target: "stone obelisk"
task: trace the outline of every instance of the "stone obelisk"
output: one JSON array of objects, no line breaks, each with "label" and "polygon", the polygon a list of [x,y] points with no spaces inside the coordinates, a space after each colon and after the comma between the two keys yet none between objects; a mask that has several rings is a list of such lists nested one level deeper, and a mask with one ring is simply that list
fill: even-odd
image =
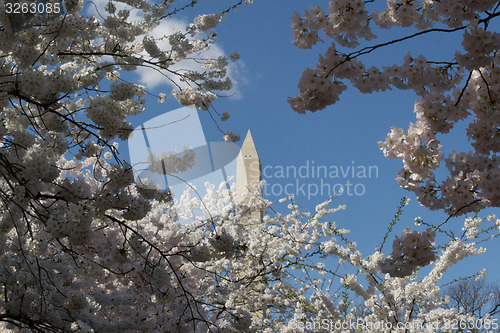
[{"label": "stone obelisk", "polygon": [[[249,129],[237,158],[236,185],[236,192],[238,203],[241,205],[247,205],[252,197],[260,197],[262,193],[254,188],[262,179],[261,163],[250,131]],[[262,211],[253,211],[251,217],[262,220]]]},{"label": "stone obelisk", "polygon": [[[236,177],[236,196],[238,205],[247,205],[252,197],[256,197],[260,198],[263,194],[254,187],[259,184],[262,179],[261,163],[250,131],[249,129],[237,158]],[[257,298],[265,292],[266,284],[261,277],[251,279],[253,280],[248,286],[248,294],[253,298]],[[257,306],[255,310],[251,312],[253,320],[257,321],[265,318],[265,307],[261,307]],[[250,213],[249,220],[255,222],[255,220],[262,221],[262,210],[255,210]]]}]

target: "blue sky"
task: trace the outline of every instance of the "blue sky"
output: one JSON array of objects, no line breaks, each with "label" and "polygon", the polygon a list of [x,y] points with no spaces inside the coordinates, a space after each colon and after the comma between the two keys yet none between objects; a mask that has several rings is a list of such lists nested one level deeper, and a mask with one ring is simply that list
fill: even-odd
[{"label": "blue sky", "polygon": [[[360,196],[344,194],[334,199],[332,205],[347,204],[347,210],[331,216],[337,225],[351,230],[350,239],[357,242],[364,256],[368,255],[379,245],[402,196],[410,197],[411,203],[389,240],[408,226],[414,227],[413,220],[418,216],[431,223],[438,224],[446,218],[444,214],[430,211],[420,206],[412,194],[399,188],[394,178],[402,165],[399,160],[387,160],[378,148],[377,141],[383,140],[392,125],[407,129],[409,123],[415,121],[413,110],[414,95],[407,91],[390,91],[368,95],[349,89],[341,95],[341,102],[322,111],[300,115],[292,111],[286,100],[298,92],[297,85],[304,68],[315,66],[319,53],[324,52],[329,42],[309,50],[300,50],[291,44],[292,36],[290,27],[292,12],[306,9],[303,1],[293,0],[256,1],[254,5],[246,5],[227,15],[217,28],[218,38],[217,45],[227,54],[233,51],[239,52],[242,58],[230,73],[237,82],[237,97],[218,99],[214,105],[220,113],[227,111],[231,116],[230,120],[219,124],[225,130],[239,133],[242,137],[241,144],[247,129],[251,130],[263,166],[271,177],[264,177],[269,185],[296,183],[296,178],[277,178],[274,172],[280,167],[299,167],[307,164],[328,167],[377,167],[379,177],[363,178],[349,176],[337,178],[311,177],[298,179],[304,183],[321,185],[321,181],[332,185],[349,181],[365,193]],[[369,64],[386,65],[401,61],[403,56],[410,50],[413,55],[424,54],[433,60],[451,60],[460,35],[452,36],[440,34],[430,40],[424,37],[395,46],[361,58]],[[489,280],[500,282],[500,270],[497,257],[500,250],[500,238],[487,243],[487,254],[464,261],[452,270],[452,276],[473,274],[485,266],[489,271]],[[146,113],[130,120],[135,125],[181,106],[170,96],[165,104],[157,104],[154,99],[148,104]],[[461,125],[450,135],[442,140],[447,150],[469,150],[465,134],[465,126]],[[226,7],[223,3],[205,1],[196,9],[184,11],[178,18],[188,21],[201,13],[211,13]],[[222,135],[206,112],[200,111],[201,122],[208,141],[222,141]],[[312,211],[317,204],[328,198],[328,193],[320,193],[308,198],[298,192],[295,202],[304,209]],[[381,31],[381,41],[387,41],[405,32],[400,30]],[[456,230],[461,228],[463,217],[447,222]],[[167,85],[157,85],[152,92],[169,92],[173,89]],[[389,254],[391,242],[387,242],[384,253]],[[270,194],[267,199],[277,202],[278,198]],[[324,9],[328,1],[317,1]],[[287,210],[282,204],[279,210]],[[490,211],[500,214],[499,209]]]}]

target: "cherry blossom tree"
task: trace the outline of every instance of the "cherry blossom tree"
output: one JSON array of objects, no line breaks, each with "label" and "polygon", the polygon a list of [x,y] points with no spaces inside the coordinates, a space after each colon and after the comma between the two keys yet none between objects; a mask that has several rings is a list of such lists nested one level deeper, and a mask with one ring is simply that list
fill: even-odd
[{"label": "cherry blossom tree", "polygon": [[[325,39],[330,46],[320,57],[316,67],[305,69],[298,86],[301,93],[288,100],[295,111],[301,113],[318,111],[337,102],[349,83],[364,94],[391,89],[412,90],[417,98],[414,107],[416,121],[405,130],[393,127],[385,140],[378,144],[388,158],[402,160],[403,166],[397,179],[400,186],[415,193],[420,203],[434,210],[441,209],[452,215],[460,215],[469,212],[477,212],[486,207],[500,207],[500,160],[498,156],[500,144],[499,79],[499,62],[500,36],[494,28],[498,27],[496,20],[500,14],[498,1],[491,0],[477,1],[388,0],[386,6],[382,1],[344,0],[330,0],[327,8],[311,7],[301,17],[297,12],[292,19],[294,45],[307,50]],[[457,41],[454,57],[445,59],[430,59],[423,54],[407,54],[400,64],[378,67],[369,65],[370,57],[382,48],[403,47],[402,43],[418,38],[449,38],[451,33]],[[438,137],[450,132],[456,123],[468,118],[467,136],[475,150],[468,152],[451,152],[446,157]],[[407,32],[391,40],[377,39],[376,31],[394,28]],[[448,170],[447,179],[437,179],[435,171],[443,162]]]},{"label": "cherry blossom tree", "polygon": [[[231,82],[226,74],[228,63],[237,59],[237,55],[212,59],[200,57],[200,53],[215,43],[213,30],[227,12],[252,1],[229,2],[218,13],[199,16],[182,30],[156,39],[155,29],[184,9],[196,5],[197,1],[188,2],[110,1],[93,16],[87,13],[94,4],[76,0],[69,0],[49,6],[48,2],[27,1],[16,15],[12,2],[1,2],[0,60],[1,64],[0,131],[0,238],[1,283],[0,310],[1,330],[52,332],[83,331],[111,332],[123,330],[159,331],[211,331],[232,327],[248,326],[249,312],[238,306],[240,299],[226,305],[226,296],[273,270],[266,265],[250,276],[235,273],[241,280],[226,274],[228,259],[244,250],[245,244],[236,242],[223,223],[212,216],[189,228],[179,226],[168,192],[135,183],[132,169],[119,155],[115,139],[126,139],[133,129],[126,117],[144,112],[146,88],[127,81],[121,74],[143,68],[154,69],[178,87],[172,92],[180,103],[208,110],[216,97],[215,92],[231,89]],[[175,65],[182,62],[202,63],[200,71],[175,69]],[[222,205],[217,216],[227,215],[226,206]],[[162,49],[157,45],[166,39],[169,47]],[[226,263],[223,269],[217,261]],[[158,96],[163,101],[165,93]]]},{"label": "cherry blossom tree", "polygon": [[[486,220],[478,218],[465,218],[463,238],[453,236],[440,255],[434,240],[437,231],[452,217],[500,205],[499,129],[498,53],[500,38],[495,29],[495,20],[500,14],[498,1],[393,1],[331,0],[324,9],[318,5],[306,10],[303,16],[297,13],[292,18],[294,43],[298,48],[309,49],[326,42],[329,50],[320,55],[316,67],[304,70],[298,85],[300,93],[288,101],[297,113],[316,112],[336,103],[349,84],[363,94],[393,89],[412,90],[417,97],[414,107],[416,122],[410,124],[407,131],[393,127],[384,141],[379,142],[380,148],[389,159],[402,159],[403,168],[396,177],[400,186],[415,193],[420,203],[433,210],[442,210],[450,216],[446,221],[438,225],[426,224],[429,228],[420,232],[407,229],[394,240],[392,254],[386,257],[377,251],[367,263],[379,260],[373,272],[361,265],[360,272],[368,278],[369,287],[358,284],[356,275],[349,275],[342,280],[343,285],[363,298],[364,321],[392,322],[393,328],[399,323],[413,323],[411,328],[398,328],[393,331],[447,331],[464,328],[447,325],[452,321],[469,323],[473,316],[450,307],[445,311],[442,306],[450,300],[438,298],[439,288],[434,286],[449,266],[468,255],[481,253],[474,247]],[[371,56],[381,49],[401,47],[403,42],[418,38],[447,38],[452,34],[457,40],[456,51],[451,59],[430,59],[423,54],[407,54],[400,64],[377,67],[369,64]],[[470,152],[451,152],[446,157],[439,136],[450,133],[456,122],[468,120],[467,135],[474,150]],[[357,310],[347,316],[343,299],[339,304],[345,311],[326,308],[332,317],[348,325],[360,315]],[[399,28],[402,36],[389,40],[376,36],[381,29]],[[417,273],[429,263],[434,267],[423,279],[417,280]],[[448,170],[446,179],[437,179],[436,171],[443,163]],[[499,329],[489,318],[487,331]],[[317,300],[334,295],[318,293]],[[379,281],[376,275],[382,273],[389,273]],[[384,331],[384,327],[371,330],[364,327],[367,331]],[[428,325],[419,328],[416,321]],[[314,307],[315,311],[321,312],[322,307]],[[298,316],[296,320],[304,320],[305,316]],[[494,216],[488,218],[496,224]]]}]

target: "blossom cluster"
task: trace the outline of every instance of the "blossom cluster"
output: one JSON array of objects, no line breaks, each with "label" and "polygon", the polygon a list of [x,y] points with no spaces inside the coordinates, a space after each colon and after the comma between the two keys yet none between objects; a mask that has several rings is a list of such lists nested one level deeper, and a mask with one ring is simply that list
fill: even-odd
[{"label": "blossom cluster", "polygon": [[215,28],[221,20],[222,18],[221,14],[210,14],[206,15],[202,15],[195,18],[195,26],[198,31],[203,32],[207,31],[207,30]]},{"label": "blossom cluster", "polygon": [[434,240],[436,232],[429,228],[424,232],[420,233],[417,231],[412,231],[409,227],[403,231],[401,238],[397,237],[393,242],[393,251],[391,255],[391,258],[384,261],[381,266],[381,271],[395,277],[404,277],[409,275],[419,266],[425,266],[437,258],[434,252]]}]

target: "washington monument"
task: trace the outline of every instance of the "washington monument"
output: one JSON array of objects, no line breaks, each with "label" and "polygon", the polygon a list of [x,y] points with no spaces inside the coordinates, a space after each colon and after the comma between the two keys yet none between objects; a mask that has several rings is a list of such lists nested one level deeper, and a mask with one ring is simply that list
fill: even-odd
[{"label": "washington monument", "polygon": [[[243,205],[247,205],[252,197],[260,197],[261,193],[256,191],[255,186],[259,184],[262,179],[261,163],[250,131],[249,129],[237,158],[236,177],[236,193],[239,203]],[[262,220],[262,210],[251,212],[251,217]]]}]

